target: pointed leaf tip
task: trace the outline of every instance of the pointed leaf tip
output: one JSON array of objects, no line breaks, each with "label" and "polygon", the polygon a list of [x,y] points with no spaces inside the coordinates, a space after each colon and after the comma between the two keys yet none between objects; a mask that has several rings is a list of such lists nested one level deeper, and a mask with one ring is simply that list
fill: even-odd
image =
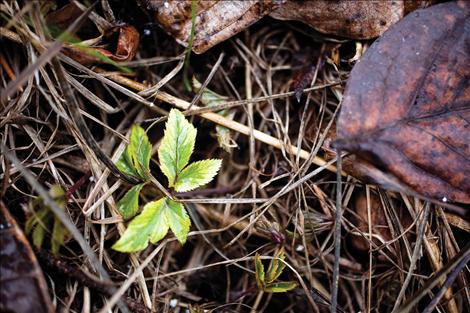
[{"label": "pointed leaf tip", "polygon": [[195,127],[185,119],[184,115],[178,110],[172,109],[169,114],[162,142],[158,150],[158,154],[161,170],[168,179],[169,187],[173,187],[177,176],[188,163],[194,148],[197,131]]},{"label": "pointed leaf tip", "polygon": [[118,210],[122,216],[125,220],[129,219],[134,216],[137,212],[139,207],[139,194],[145,184],[139,184],[132,187],[119,201],[117,205]]},{"label": "pointed leaf tip", "polygon": [[219,170],[221,166],[221,159],[209,159],[192,163],[183,170],[177,177],[175,184],[175,190],[178,192],[184,192],[192,190],[208,183],[212,180]]},{"label": "pointed leaf tip", "polygon": [[190,219],[186,211],[186,210],[182,204],[168,199],[167,202],[167,210],[165,211],[165,215],[167,219],[170,228],[176,237],[179,242],[183,245],[186,241],[190,228]]}]

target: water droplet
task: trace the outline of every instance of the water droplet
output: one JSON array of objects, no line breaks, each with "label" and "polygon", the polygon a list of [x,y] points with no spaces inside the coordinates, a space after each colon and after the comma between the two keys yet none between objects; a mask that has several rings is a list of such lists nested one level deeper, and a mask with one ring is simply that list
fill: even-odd
[{"label": "water droplet", "polygon": [[448,201],[447,197],[443,197],[442,200],[442,202],[446,203]]}]

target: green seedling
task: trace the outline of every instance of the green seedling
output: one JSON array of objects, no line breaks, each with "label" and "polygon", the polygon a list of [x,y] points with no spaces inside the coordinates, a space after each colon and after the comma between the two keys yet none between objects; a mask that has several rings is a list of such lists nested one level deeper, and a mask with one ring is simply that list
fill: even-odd
[{"label": "green seedling", "polygon": [[[25,228],[26,235],[31,235],[34,246],[38,249],[42,247],[46,233],[52,228],[51,239],[51,251],[54,255],[58,254],[60,248],[65,242],[68,236],[68,231],[59,219],[53,213],[49,206],[45,206],[41,197],[37,197],[29,203],[29,209],[32,214],[26,221]],[[63,188],[59,185],[52,185],[49,191],[50,196],[54,199],[60,208],[65,208],[67,201],[67,195]]]},{"label": "green seedling", "polygon": [[[172,109],[169,114],[162,142],[158,150],[159,163],[161,170],[168,180],[168,187],[172,188],[177,192],[184,192],[192,190],[208,183],[214,178],[221,166],[221,159],[210,159],[195,162],[188,164],[194,149],[197,130],[192,124],[188,122],[180,111]],[[190,227],[190,219],[182,203],[167,197],[162,198],[145,204],[141,213],[133,218],[121,238],[113,245],[113,249],[122,252],[136,252],[145,249],[151,241],[152,245],[164,238],[170,229],[181,244],[185,243]],[[142,183],[132,187],[118,203],[118,208],[124,219],[131,219],[139,210],[139,194],[144,186],[150,181],[150,170],[149,165],[152,147],[144,130],[139,126],[134,126],[131,133],[130,142],[121,156],[117,163],[117,167],[127,174],[140,178]]]},{"label": "green seedling", "polygon": [[264,266],[258,253],[255,256],[255,261],[256,279],[257,285],[259,290],[270,293],[279,293],[286,292],[293,289],[297,287],[297,283],[294,281],[276,281],[282,273],[285,267],[284,260],[284,250],[280,249],[276,254],[272,260],[271,260],[266,273],[265,272]]}]

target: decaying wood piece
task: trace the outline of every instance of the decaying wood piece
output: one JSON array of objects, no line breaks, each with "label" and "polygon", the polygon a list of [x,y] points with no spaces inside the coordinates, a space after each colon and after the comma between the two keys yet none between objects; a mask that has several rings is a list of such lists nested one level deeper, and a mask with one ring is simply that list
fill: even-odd
[{"label": "decaying wood piece", "polygon": [[[242,31],[266,15],[282,20],[293,20],[300,21],[323,33],[341,36],[354,39],[367,39],[377,37],[409,12],[428,3],[426,0],[406,1],[352,1],[348,0],[330,1],[323,0],[313,1],[289,0],[260,0],[238,1],[217,1],[197,0],[197,6],[195,24],[195,36],[193,42],[193,52],[201,53]],[[190,37],[191,27],[191,0],[139,0],[143,7],[155,12],[156,19],[164,30],[175,37],[180,44],[187,46]]]},{"label": "decaying wood piece", "polygon": [[55,312],[54,308],[49,295],[47,285],[40,267],[28,241],[18,226],[16,222],[2,202],[0,202],[0,305],[0,312],[21,313],[51,313]]}]

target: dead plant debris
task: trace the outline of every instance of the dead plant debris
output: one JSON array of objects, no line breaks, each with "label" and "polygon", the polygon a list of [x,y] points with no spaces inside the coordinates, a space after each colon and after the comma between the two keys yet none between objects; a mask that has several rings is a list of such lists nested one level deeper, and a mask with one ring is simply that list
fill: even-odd
[{"label": "dead plant debris", "polygon": [[[309,2],[305,12],[298,9],[299,1],[197,1],[197,17],[191,13],[191,1],[135,1],[99,0],[91,6],[89,1],[33,1],[5,0],[0,2],[0,165],[0,196],[6,208],[0,217],[0,311],[21,312],[21,303],[61,312],[332,312],[390,312],[438,312],[454,313],[470,311],[469,269],[469,219],[468,200],[468,95],[468,4],[463,1],[440,4],[402,16],[432,1],[399,1],[384,2],[322,1]],[[177,108],[187,127],[178,129],[198,129],[190,159],[182,163],[198,164],[203,159],[222,159],[221,168],[213,180],[200,178],[203,188],[177,191],[160,169],[159,151],[170,111]],[[37,291],[22,292],[23,298],[7,296],[11,283],[2,268],[14,268],[13,278],[38,279],[39,271],[35,266],[14,266],[24,261],[9,245],[26,227],[32,205],[40,201],[50,208],[69,234],[51,253],[53,230],[46,227],[35,250],[45,278]],[[137,253],[121,253],[111,248],[127,230],[129,223],[119,210],[123,197],[134,215],[140,215],[144,206],[162,198],[171,203],[165,210],[185,209],[183,223]],[[390,191],[366,181],[376,173],[398,176],[405,189]],[[407,119],[421,113],[437,112],[423,130],[410,136],[401,130],[418,125]],[[224,15],[220,22],[208,12],[225,4],[247,8]],[[409,165],[403,157],[394,158],[399,151],[425,168],[424,178],[408,167],[397,172],[398,166]],[[390,119],[396,122],[387,136],[366,136],[366,131],[382,126]],[[193,19],[195,23],[194,50],[203,54],[192,55],[184,71],[188,53],[183,46],[190,38]],[[342,155],[344,171],[336,175],[337,152],[330,143],[334,142],[351,153]],[[46,191],[59,185],[67,195],[59,207]],[[453,189],[421,183],[435,174],[445,178]],[[128,151],[136,168],[122,171],[124,151]],[[184,229],[183,245],[176,239],[177,227],[190,220],[191,226]],[[18,233],[5,228],[7,214],[18,222]],[[390,153],[375,144],[386,141],[399,145]],[[171,19],[165,22],[146,5],[150,4]],[[440,199],[447,197],[447,203],[429,202],[417,195]],[[187,91],[183,82],[193,77],[192,91]],[[185,26],[184,34],[171,28],[174,23]],[[35,304],[48,296],[53,300],[48,304]],[[38,213],[34,229],[44,224]],[[142,136],[131,137],[131,129],[138,129]],[[429,140],[438,131],[441,141]],[[341,249],[335,257],[335,239]],[[437,109],[447,105],[447,115]],[[245,17],[231,25],[236,16]],[[335,288],[332,276],[340,280]],[[397,109],[411,107],[402,114]],[[197,29],[204,24],[206,33]]]}]

